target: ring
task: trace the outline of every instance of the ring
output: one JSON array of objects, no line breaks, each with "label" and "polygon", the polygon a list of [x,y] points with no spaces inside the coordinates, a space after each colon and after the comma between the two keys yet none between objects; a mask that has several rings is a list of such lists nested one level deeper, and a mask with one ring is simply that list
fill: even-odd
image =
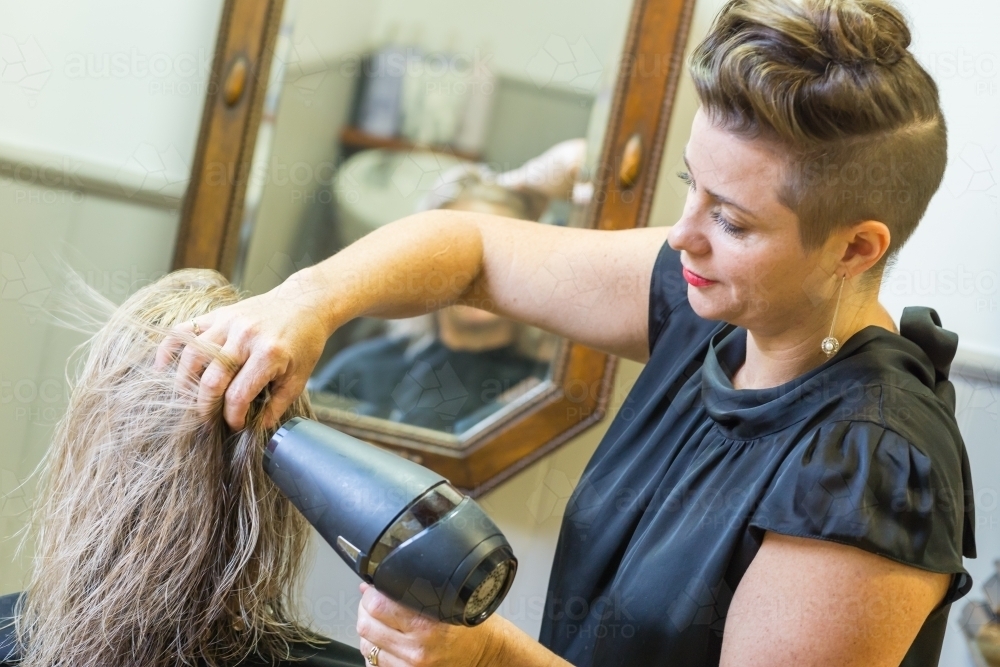
[{"label": "ring", "polygon": [[367,663],[373,667],[378,667],[378,655],[381,649],[377,646],[373,645],[367,656]]},{"label": "ring", "polygon": [[202,332],[197,323],[196,320],[192,319],[191,322],[194,334],[197,336],[201,334]]}]

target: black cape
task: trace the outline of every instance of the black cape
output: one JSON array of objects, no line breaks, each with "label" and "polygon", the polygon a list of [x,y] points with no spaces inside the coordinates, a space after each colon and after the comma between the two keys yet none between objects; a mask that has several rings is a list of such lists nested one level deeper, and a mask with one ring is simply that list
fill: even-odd
[{"label": "black cape", "polygon": [[954,414],[955,396],[948,375],[958,336],[941,328],[937,314],[929,308],[906,308],[898,335],[873,325],[853,335],[831,359],[787,384],[763,390],[734,390],[730,379],[745,359],[747,330],[696,316],[689,303],[678,252],[663,244],[652,275],[649,322],[651,356],[588,465],[567,507],[552,569],[540,641],[577,667],[669,664],[673,667],[718,665],[729,604],[766,531],[836,541],[927,570],[955,574],[944,602],[930,615],[902,664],[906,667],[937,665],[950,604],[970,590],[972,583],[961,556],[975,557],[971,473]]},{"label": "black cape", "polygon": [[[319,648],[315,648],[305,645],[294,645],[290,647],[291,656],[302,659],[294,661],[282,661],[275,664],[279,667],[360,667],[366,664],[358,649],[335,641],[331,642]],[[0,596],[0,667],[16,665],[20,658],[17,649],[14,632],[13,621],[18,611],[19,594]],[[263,661],[258,658],[250,658],[233,667],[265,667],[273,664]]]},{"label": "black cape", "polygon": [[548,371],[548,362],[536,361],[521,354],[514,345],[474,352],[450,349],[437,339],[424,346],[412,345],[409,339],[381,337],[351,345],[337,354],[309,381],[309,390],[335,393],[358,403],[353,408],[358,414],[386,419],[449,433],[460,433],[501,408],[503,404],[495,399],[530,376],[544,378]]}]

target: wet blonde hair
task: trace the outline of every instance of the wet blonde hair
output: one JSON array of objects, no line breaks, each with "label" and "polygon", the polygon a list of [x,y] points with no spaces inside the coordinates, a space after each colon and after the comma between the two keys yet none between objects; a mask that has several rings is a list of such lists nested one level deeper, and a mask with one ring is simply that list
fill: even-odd
[{"label": "wet blonde hair", "polygon": [[[24,667],[159,665],[232,663],[256,653],[267,660],[287,658],[289,643],[319,641],[296,617],[296,594],[309,531],[305,521],[262,471],[262,454],[271,433],[262,426],[262,397],[253,406],[244,430],[233,433],[221,417],[220,405],[207,413],[196,408],[197,384],[175,385],[175,363],[163,371],[152,368],[157,347],[170,327],[239,300],[239,293],[218,272],[181,269],[142,289],[117,309],[105,302],[111,317],[87,344],[65,417],[59,423],[43,472],[33,522],[37,535],[35,565],[16,626]],[[282,419],[313,414],[304,395],[290,407]],[[191,336],[185,341],[230,364],[219,348]]]}]

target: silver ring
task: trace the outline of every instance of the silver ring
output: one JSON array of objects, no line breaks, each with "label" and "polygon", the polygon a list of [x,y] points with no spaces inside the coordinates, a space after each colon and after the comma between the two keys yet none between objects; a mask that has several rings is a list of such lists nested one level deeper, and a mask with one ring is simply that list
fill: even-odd
[{"label": "silver ring", "polygon": [[378,662],[378,655],[381,649],[377,646],[373,645],[366,658],[369,665],[373,667],[377,667],[379,663]]},{"label": "silver ring", "polygon": [[192,319],[191,322],[192,327],[193,331],[196,336],[199,336],[202,332],[196,321],[197,320]]}]

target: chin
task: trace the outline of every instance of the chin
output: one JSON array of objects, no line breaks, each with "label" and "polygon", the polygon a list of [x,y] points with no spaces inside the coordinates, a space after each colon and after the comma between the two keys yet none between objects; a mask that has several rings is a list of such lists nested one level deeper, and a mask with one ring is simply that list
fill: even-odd
[{"label": "chin", "polygon": [[689,285],[688,290],[688,299],[693,311],[700,317],[708,320],[729,321],[730,312],[719,304],[717,300],[711,298],[704,294],[704,288],[697,288]]}]

